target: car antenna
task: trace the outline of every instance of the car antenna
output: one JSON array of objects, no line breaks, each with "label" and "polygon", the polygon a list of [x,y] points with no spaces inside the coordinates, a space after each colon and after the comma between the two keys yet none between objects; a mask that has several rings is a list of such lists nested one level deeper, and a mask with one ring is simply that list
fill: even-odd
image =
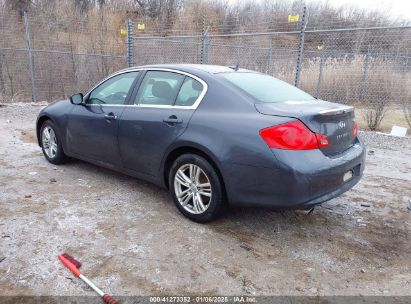
[{"label": "car antenna", "polygon": [[239,69],[239,63],[238,63],[234,66],[230,66],[228,67],[234,70],[234,71],[238,71]]}]

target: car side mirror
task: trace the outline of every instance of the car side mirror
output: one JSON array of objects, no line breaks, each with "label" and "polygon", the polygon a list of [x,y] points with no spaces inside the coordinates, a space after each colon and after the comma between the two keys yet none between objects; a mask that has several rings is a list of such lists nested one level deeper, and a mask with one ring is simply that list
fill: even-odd
[{"label": "car side mirror", "polygon": [[70,102],[75,105],[79,105],[83,103],[83,95],[82,93],[78,93],[73,95],[70,97]]}]

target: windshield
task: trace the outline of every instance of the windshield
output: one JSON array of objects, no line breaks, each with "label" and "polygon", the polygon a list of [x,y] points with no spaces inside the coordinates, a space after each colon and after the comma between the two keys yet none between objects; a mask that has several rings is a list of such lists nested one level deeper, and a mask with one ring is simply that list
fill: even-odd
[{"label": "windshield", "polygon": [[225,73],[219,74],[239,88],[243,90],[261,102],[272,102],[313,100],[315,98],[301,90],[283,81],[268,75],[257,73],[234,72],[232,73]]}]

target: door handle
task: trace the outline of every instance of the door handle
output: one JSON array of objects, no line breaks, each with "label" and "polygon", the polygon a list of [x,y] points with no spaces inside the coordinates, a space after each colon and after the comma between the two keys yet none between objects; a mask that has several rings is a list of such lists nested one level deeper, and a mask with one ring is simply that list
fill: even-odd
[{"label": "door handle", "polygon": [[179,119],[174,115],[173,115],[169,117],[168,118],[163,120],[163,122],[168,124],[171,125],[180,124],[184,121],[180,119]]},{"label": "door handle", "polygon": [[104,117],[105,119],[110,121],[112,120],[116,120],[117,118],[117,116],[112,112],[109,113],[104,115]]}]

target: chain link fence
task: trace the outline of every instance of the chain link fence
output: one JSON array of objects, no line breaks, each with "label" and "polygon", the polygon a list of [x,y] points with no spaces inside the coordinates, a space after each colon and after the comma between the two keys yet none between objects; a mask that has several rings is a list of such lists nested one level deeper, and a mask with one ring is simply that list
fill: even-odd
[{"label": "chain link fence", "polygon": [[204,32],[196,35],[160,37],[141,33],[133,36],[135,64],[172,63],[201,63],[231,66],[239,65],[241,67],[269,74],[298,86],[319,98],[349,104],[379,102],[399,104],[406,100],[411,102],[411,27],[406,27],[351,28],[328,30],[305,30],[303,41],[300,31],[254,33],[243,33],[215,35]]},{"label": "chain link fence", "polygon": [[[129,36],[121,36],[116,22],[107,22],[107,17],[95,17],[92,23],[80,20],[73,21],[68,29],[66,24],[40,16],[32,16],[28,14],[3,14],[0,21],[0,101],[50,101],[67,97],[73,93],[86,91],[90,86],[110,73],[127,66],[160,63],[199,63],[231,66],[235,65],[269,74],[299,86],[318,98],[350,104],[363,103],[411,103],[411,52],[411,26],[351,28],[344,24],[334,24],[330,21],[319,24],[310,24],[303,11],[300,22],[268,24],[261,23],[260,27],[232,30],[232,25],[208,24],[206,19],[200,24],[191,24],[189,30],[186,23],[177,20],[173,27],[166,24],[154,24],[148,19],[121,21]],[[270,31],[271,26],[277,31]],[[142,23],[146,29],[141,29]],[[7,24],[17,25],[12,27]]]},{"label": "chain link fence", "polygon": [[61,23],[57,20],[51,20],[41,16],[32,16],[26,13],[12,13],[1,15],[0,24],[0,102],[20,101],[50,101],[66,98],[76,92],[85,91],[93,84],[109,74],[127,66],[124,37],[119,37],[117,28],[107,28],[104,21],[101,27],[92,26],[86,21],[73,21],[68,29],[66,24]]}]

